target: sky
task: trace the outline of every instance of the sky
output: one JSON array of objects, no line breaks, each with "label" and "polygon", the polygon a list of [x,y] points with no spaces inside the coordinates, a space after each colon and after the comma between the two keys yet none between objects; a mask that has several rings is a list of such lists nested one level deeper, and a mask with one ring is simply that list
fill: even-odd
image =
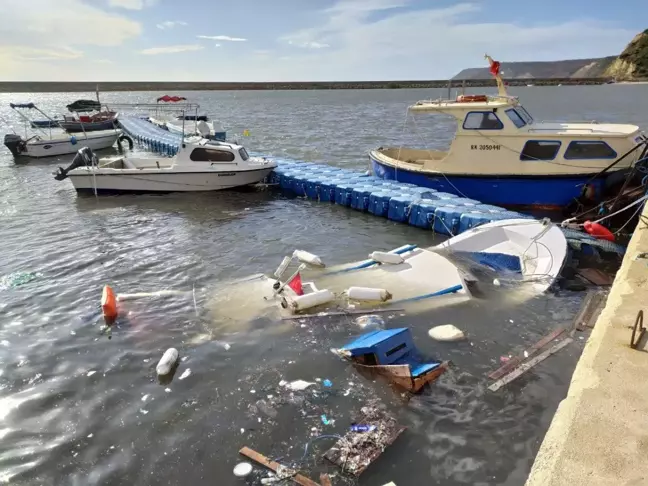
[{"label": "sky", "polygon": [[646,0],[409,0],[0,0],[0,81],[328,81],[449,79],[464,68],[486,66],[485,53],[500,61],[541,61],[618,55],[636,34],[648,28],[648,22],[639,12],[645,12]]}]

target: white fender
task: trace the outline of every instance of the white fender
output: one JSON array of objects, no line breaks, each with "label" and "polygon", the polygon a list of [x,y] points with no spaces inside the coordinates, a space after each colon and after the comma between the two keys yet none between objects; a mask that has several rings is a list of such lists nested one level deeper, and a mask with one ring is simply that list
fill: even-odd
[{"label": "white fender", "polygon": [[163,376],[168,374],[171,370],[174,364],[177,362],[179,354],[176,348],[169,348],[163,355],[156,367],[156,371],[158,375]]},{"label": "white fender", "polygon": [[369,258],[380,263],[387,264],[399,264],[404,262],[404,258],[399,254],[377,251],[375,251],[369,255]]},{"label": "white fender", "polygon": [[319,291],[288,299],[289,307],[295,312],[303,310],[327,303],[334,300],[335,296],[329,289],[319,290]]},{"label": "white fender", "polygon": [[345,292],[350,299],[364,301],[386,301],[391,299],[392,295],[385,289],[374,288],[360,287],[351,287]]},{"label": "white fender", "polygon": [[323,267],[325,266],[319,256],[310,253],[302,250],[295,250],[292,255],[301,262],[317,267]]}]

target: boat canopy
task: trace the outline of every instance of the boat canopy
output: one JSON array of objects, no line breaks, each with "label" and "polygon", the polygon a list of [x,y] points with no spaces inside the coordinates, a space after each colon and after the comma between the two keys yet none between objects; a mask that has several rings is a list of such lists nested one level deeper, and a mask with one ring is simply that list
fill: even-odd
[{"label": "boat canopy", "polygon": [[71,112],[82,112],[101,111],[101,105],[98,101],[94,100],[78,100],[66,106],[67,110]]},{"label": "boat canopy", "polygon": [[162,101],[167,102],[173,102],[186,101],[186,97],[174,96],[165,95],[163,96],[158,98],[157,101],[158,102]]},{"label": "boat canopy", "polygon": [[31,103],[19,103],[13,104],[15,103],[10,103],[10,107],[14,109],[17,108],[35,109],[35,104],[30,102]]}]

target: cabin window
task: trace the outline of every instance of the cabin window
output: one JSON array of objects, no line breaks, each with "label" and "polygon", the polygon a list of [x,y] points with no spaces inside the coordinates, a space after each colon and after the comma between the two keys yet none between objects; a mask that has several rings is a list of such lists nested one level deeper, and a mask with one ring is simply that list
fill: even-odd
[{"label": "cabin window", "polygon": [[405,343],[403,343],[399,345],[386,352],[385,355],[388,357],[405,348],[406,348],[407,344]]},{"label": "cabin window", "polygon": [[242,147],[243,148],[239,149],[239,153],[243,161],[247,161],[249,159],[249,155],[246,150],[246,149]]},{"label": "cabin window", "polygon": [[554,160],[561,146],[561,142],[556,141],[528,140],[525,145],[520,156],[520,160]]},{"label": "cabin window", "polygon": [[527,124],[529,124],[533,123],[533,118],[523,106],[517,106],[516,110],[518,113],[524,120]]},{"label": "cabin window", "polygon": [[195,148],[190,155],[190,160],[198,162],[233,162],[235,159],[235,155],[232,153],[227,151],[204,148]]},{"label": "cabin window", "polygon": [[494,112],[486,111],[488,112],[478,112],[469,112],[466,116],[463,125],[463,129],[476,130],[498,130],[503,128],[503,125],[501,121]]},{"label": "cabin window", "polygon": [[617,153],[604,141],[574,141],[570,143],[565,152],[565,159],[613,159],[617,157]]},{"label": "cabin window", "polygon": [[505,112],[509,118],[517,128],[521,128],[525,126],[527,124],[524,120],[516,110],[511,108],[512,109],[509,109],[505,110]]}]

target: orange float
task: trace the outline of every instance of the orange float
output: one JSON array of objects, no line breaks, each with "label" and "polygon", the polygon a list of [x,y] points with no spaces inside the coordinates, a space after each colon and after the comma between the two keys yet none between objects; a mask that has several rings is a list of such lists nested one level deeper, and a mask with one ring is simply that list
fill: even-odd
[{"label": "orange float", "polygon": [[465,102],[487,102],[488,100],[487,96],[485,95],[460,95],[456,97],[456,102],[462,103]]},{"label": "orange float", "polygon": [[115,295],[112,289],[109,285],[105,285],[103,289],[102,297],[101,301],[101,305],[104,317],[106,320],[110,320],[112,321],[116,319],[118,315],[117,307],[117,303]]},{"label": "orange float", "polygon": [[582,225],[587,233],[596,238],[605,240],[613,242],[615,241],[615,236],[610,230],[598,223],[587,221]]}]

